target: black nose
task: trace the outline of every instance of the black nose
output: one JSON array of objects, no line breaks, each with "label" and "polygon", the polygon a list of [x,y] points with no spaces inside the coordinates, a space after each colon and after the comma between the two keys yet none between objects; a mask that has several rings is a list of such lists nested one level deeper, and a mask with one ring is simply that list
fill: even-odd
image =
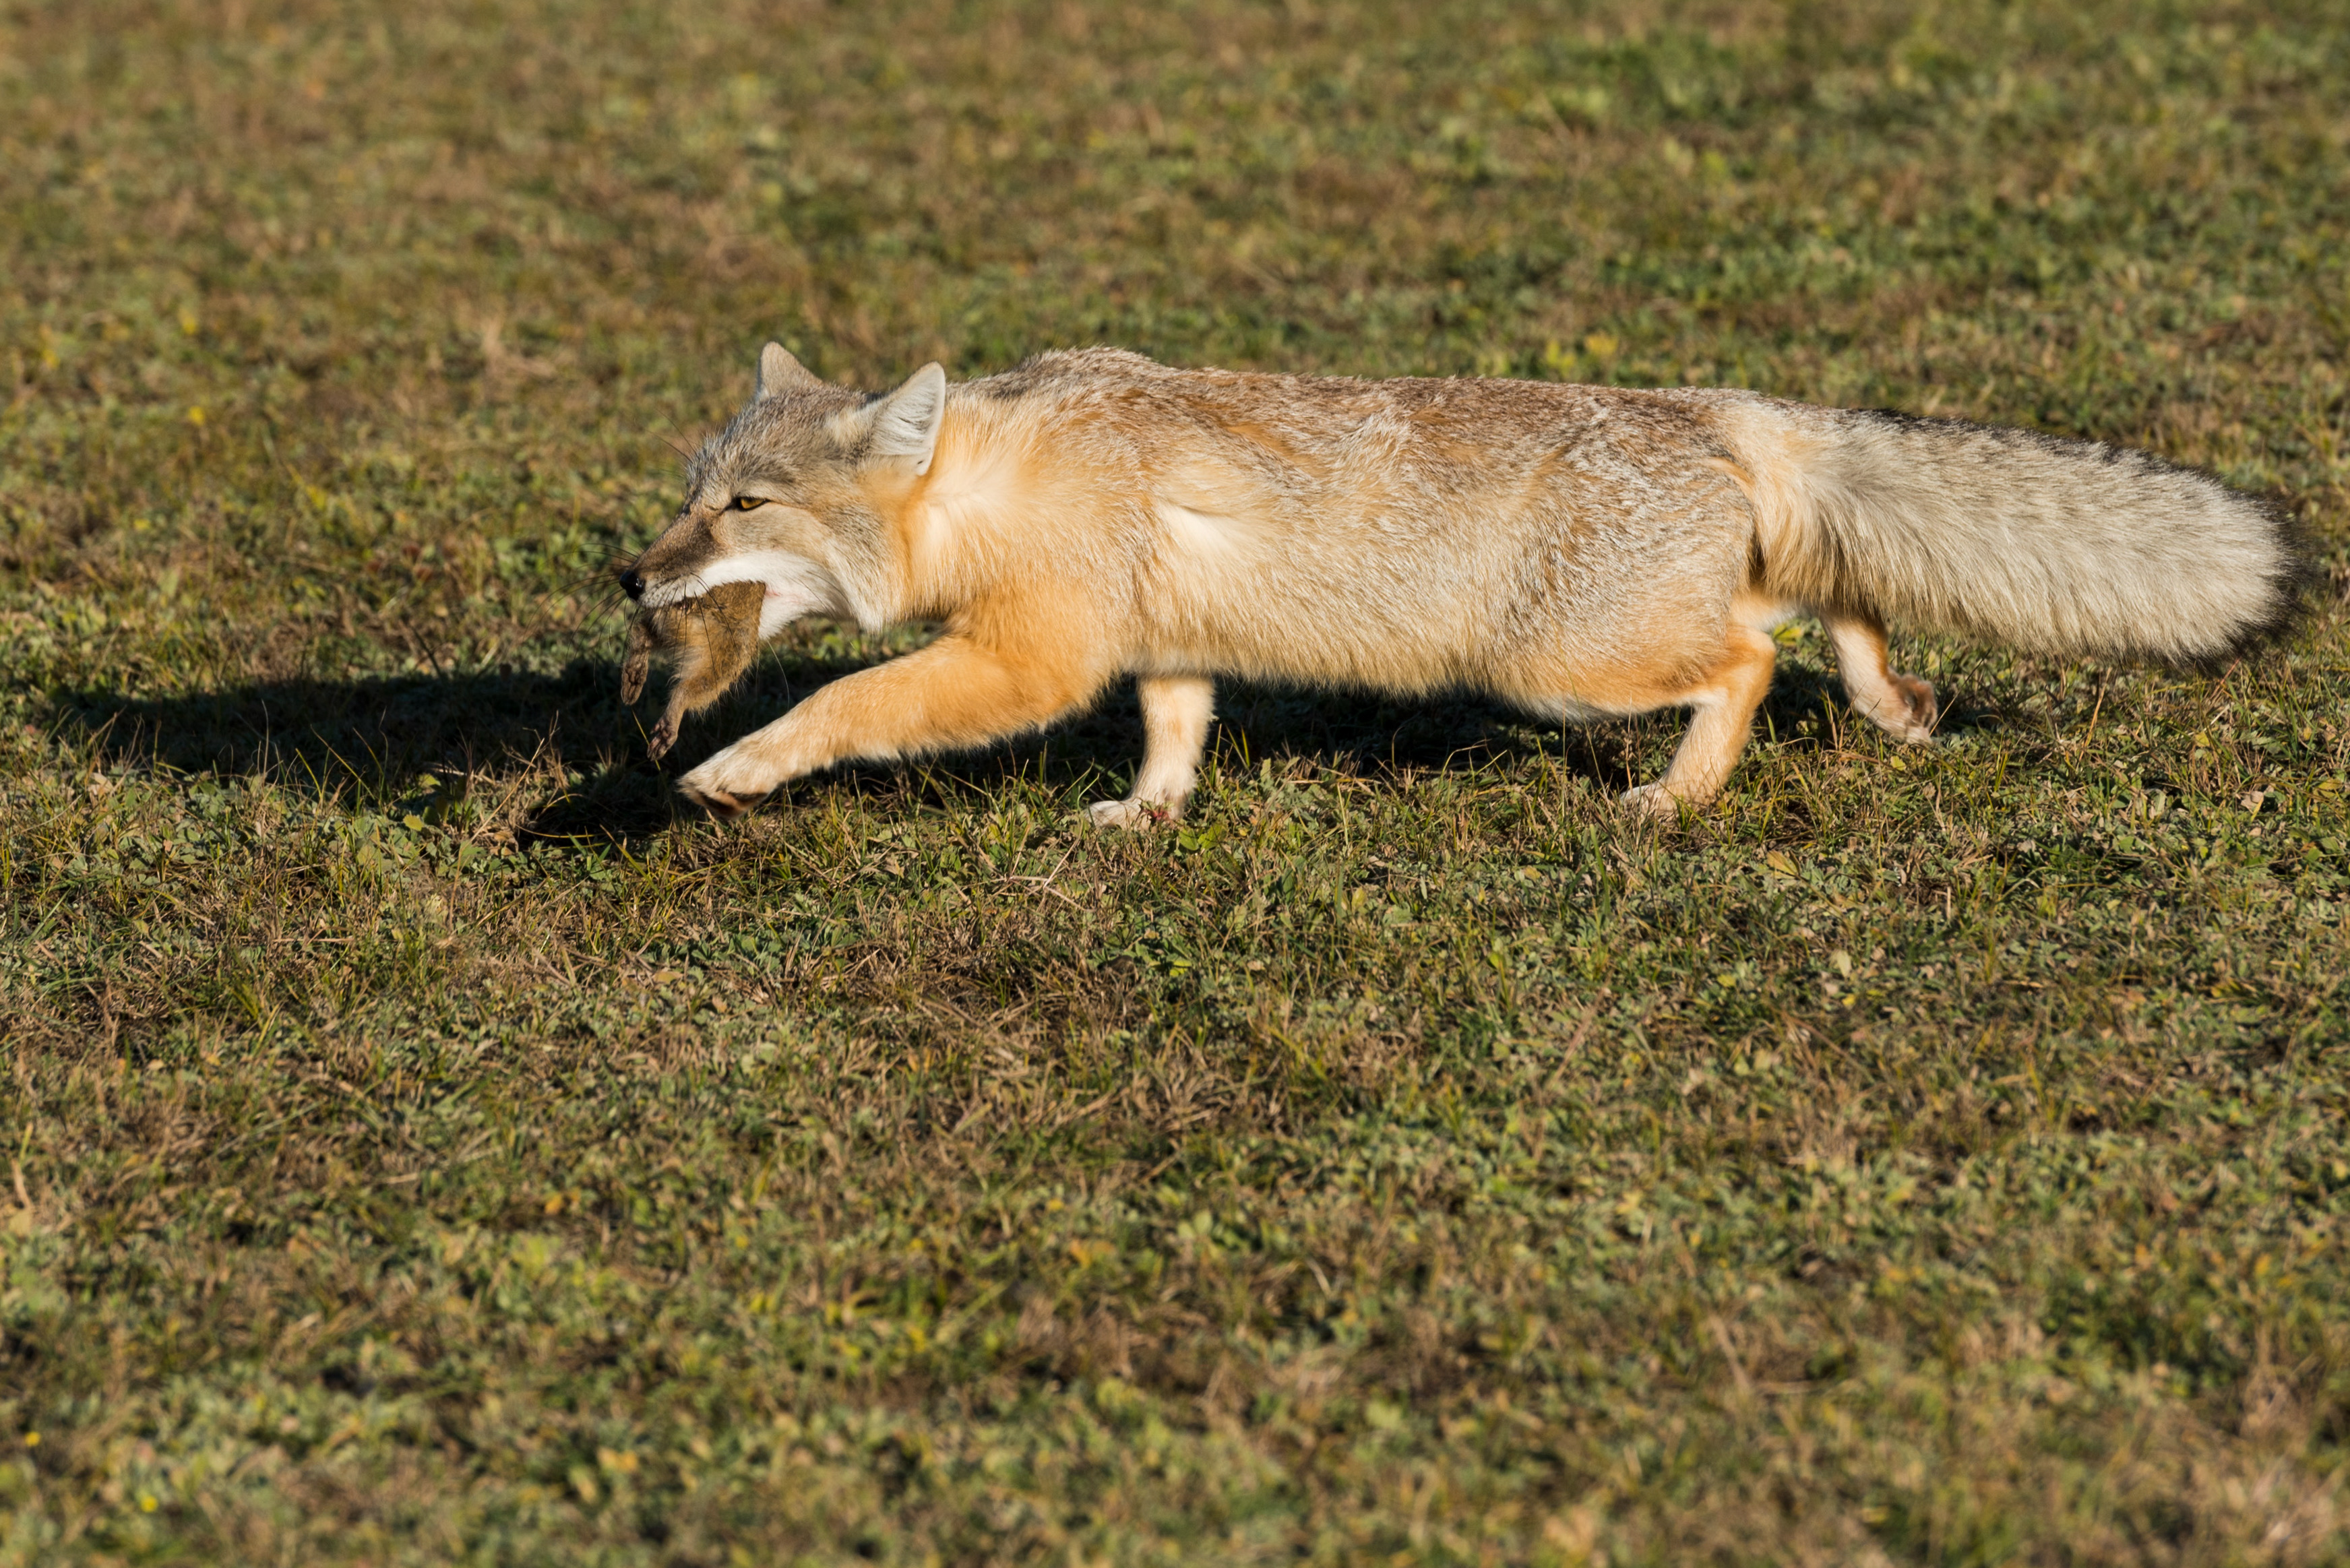
[{"label": "black nose", "polygon": [[642,576],[632,568],[620,573],[619,585],[631,600],[641,599],[645,586]]}]

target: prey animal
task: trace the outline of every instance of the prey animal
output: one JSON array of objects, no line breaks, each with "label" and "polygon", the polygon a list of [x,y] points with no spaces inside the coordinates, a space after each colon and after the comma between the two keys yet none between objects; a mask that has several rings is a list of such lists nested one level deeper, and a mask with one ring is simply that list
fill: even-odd
[{"label": "prey animal", "polygon": [[700,597],[644,609],[631,623],[622,669],[622,701],[633,706],[644,689],[650,655],[656,650],[667,651],[674,660],[669,701],[647,740],[648,753],[657,761],[676,742],[682,719],[712,705],[754,661],[759,644],[764,588],[755,581],[718,584]]},{"label": "prey animal", "polygon": [[626,593],[657,613],[730,585],[758,584],[762,637],[806,614],[850,618],[869,630],[923,618],[945,628],[924,648],[833,682],[682,775],[681,792],[720,815],[737,814],[785,782],[849,759],[885,760],[987,743],[1079,710],[1121,676],[1136,678],[1148,742],[1130,794],[1090,808],[1097,821],[1129,825],[1179,813],[1194,786],[1218,679],[1243,678],[1409,694],[1475,690],[1560,722],[1683,707],[1692,719],[1666,773],[1625,797],[1651,815],[1705,805],[1731,775],[1773,677],[1775,625],[1808,614],[1823,621],[1853,707],[1904,742],[1929,740],[1938,715],[1933,688],[1887,662],[1887,626],[1973,636],[2038,652],[2209,663],[2255,642],[2288,620],[2303,566],[2277,517],[2250,496],[2137,451],[1948,421],[1814,407],[1732,389],[1643,390],[1482,379],[1365,380],[1176,369],[1116,348],[1045,353],[1005,373],[952,385],[934,363],[885,394],[831,386],[770,343],[752,400],[691,460],[684,506],[619,577]]}]

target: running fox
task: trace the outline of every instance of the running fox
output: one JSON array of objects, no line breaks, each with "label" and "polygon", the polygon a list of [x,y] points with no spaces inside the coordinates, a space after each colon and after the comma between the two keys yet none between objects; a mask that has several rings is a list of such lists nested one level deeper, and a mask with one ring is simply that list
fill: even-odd
[{"label": "running fox", "polygon": [[1090,808],[1097,821],[1127,825],[1179,813],[1193,786],[1219,676],[1357,686],[1406,693],[1475,688],[1559,721],[1686,706],[1694,717],[1666,774],[1624,798],[1653,815],[1710,801],[1735,765],[1773,674],[1774,624],[1804,613],[1823,619],[1855,708],[1904,741],[1928,740],[1938,711],[1930,685],[1887,665],[1886,623],[1989,638],[2035,651],[2210,662],[2256,641],[2288,620],[2303,566],[2280,521],[2252,499],[2138,452],[1950,421],[1813,407],[1731,389],[1638,390],[1493,379],[1362,380],[1172,369],[1121,349],[1045,353],[1005,373],[953,386],[933,363],[886,395],[832,387],[773,343],[761,353],[754,399],[691,461],[685,504],[671,525],[619,576],[624,592],[655,610],[738,583],[761,584],[760,636],[809,613],[852,618],[868,629],[932,618],[946,629],[924,649],[833,682],[682,776],[685,795],[730,816],[788,780],[850,758],[881,760],[990,742],[1081,708],[1120,675],[1136,676],[1149,742],[1130,796]]},{"label": "running fox", "polygon": [[764,591],[755,581],[718,585],[699,597],[645,609],[631,624],[622,670],[622,701],[633,706],[643,691],[650,654],[657,649],[672,652],[676,660],[668,706],[646,741],[649,755],[657,761],[675,743],[682,719],[714,703],[754,660],[759,644]]}]

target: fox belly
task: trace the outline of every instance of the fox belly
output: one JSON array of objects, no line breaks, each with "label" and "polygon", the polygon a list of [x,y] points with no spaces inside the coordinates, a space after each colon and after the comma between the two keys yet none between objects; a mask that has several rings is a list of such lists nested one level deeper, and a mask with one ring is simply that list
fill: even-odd
[{"label": "fox belly", "polygon": [[1314,505],[1241,522],[1187,512],[1157,539],[1135,587],[1135,645],[1124,661],[1137,673],[1221,675],[1414,694],[1466,687],[1553,714],[1638,712],[1659,704],[1659,689],[1677,689],[1714,658],[1748,574],[1753,524],[1743,495],[1725,474],[1695,465],[1660,474],[1589,460],[1531,490],[1424,498],[1425,511],[1399,514],[1347,496],[1315,495]]}]

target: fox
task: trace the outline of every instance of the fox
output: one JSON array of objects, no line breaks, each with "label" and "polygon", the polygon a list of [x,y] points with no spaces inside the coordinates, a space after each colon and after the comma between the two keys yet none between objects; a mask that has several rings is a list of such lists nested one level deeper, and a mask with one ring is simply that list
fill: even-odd
[{"label": "fox", "polygon": [[764,589],[758,582],[720,584],[698,597],[645,609],[631,622],[622,668],[622,700],[632,707],[643,691],[650,656],[656,649],[670,652],[675,659],[670,698],[664,712],[646,739],[648,753],[656,762],[676,742],[683,719],[715,703],[752,663],[758,650]]},{"label": "fox", "polygon": [[827,684],[681,776],[681,793],[721,819],[737,815],[787,782],[849,760],[887,761],[989,744],[1085,708],[1122,677],[1135,680],[1147,738],[1129,793],[1087,808],[1103,826],[1139,826],[1180,815],[1195,787],[1220,679],[1421,695],[1473,690],[1560,723],[1686,708],[1691,718],[1664,774],[1619,797],[1637,813],[1667,819],[1713,802],[1733,773],[1773,675],[1776,626],[1801,616],[1822,622],[1851,706],[1902,742],[1928,742],[1939,718],[1934,687],[1889,663],[1888,627],[1990,640],[2033,652],[2214,666],[2276,634],[2291,621],[2308,563],[2279,513],[2204,474],[2130,448],[1948,420],[1810,405],[1736,389],[1630,389],[1485,378],[1364,379],[1171,367],[1117,348],[1046,351],[1006,371],[953,384],[935,361],[884,393],[827,383],[775,342],[761,350],[753,398],[692,456],[675,520],[619,574],[623,592],[655,613],[730,585],[758,584],[760,638],[807,615],[850,620],[870,632],[917,620],[943,624],[930,644]]}]

